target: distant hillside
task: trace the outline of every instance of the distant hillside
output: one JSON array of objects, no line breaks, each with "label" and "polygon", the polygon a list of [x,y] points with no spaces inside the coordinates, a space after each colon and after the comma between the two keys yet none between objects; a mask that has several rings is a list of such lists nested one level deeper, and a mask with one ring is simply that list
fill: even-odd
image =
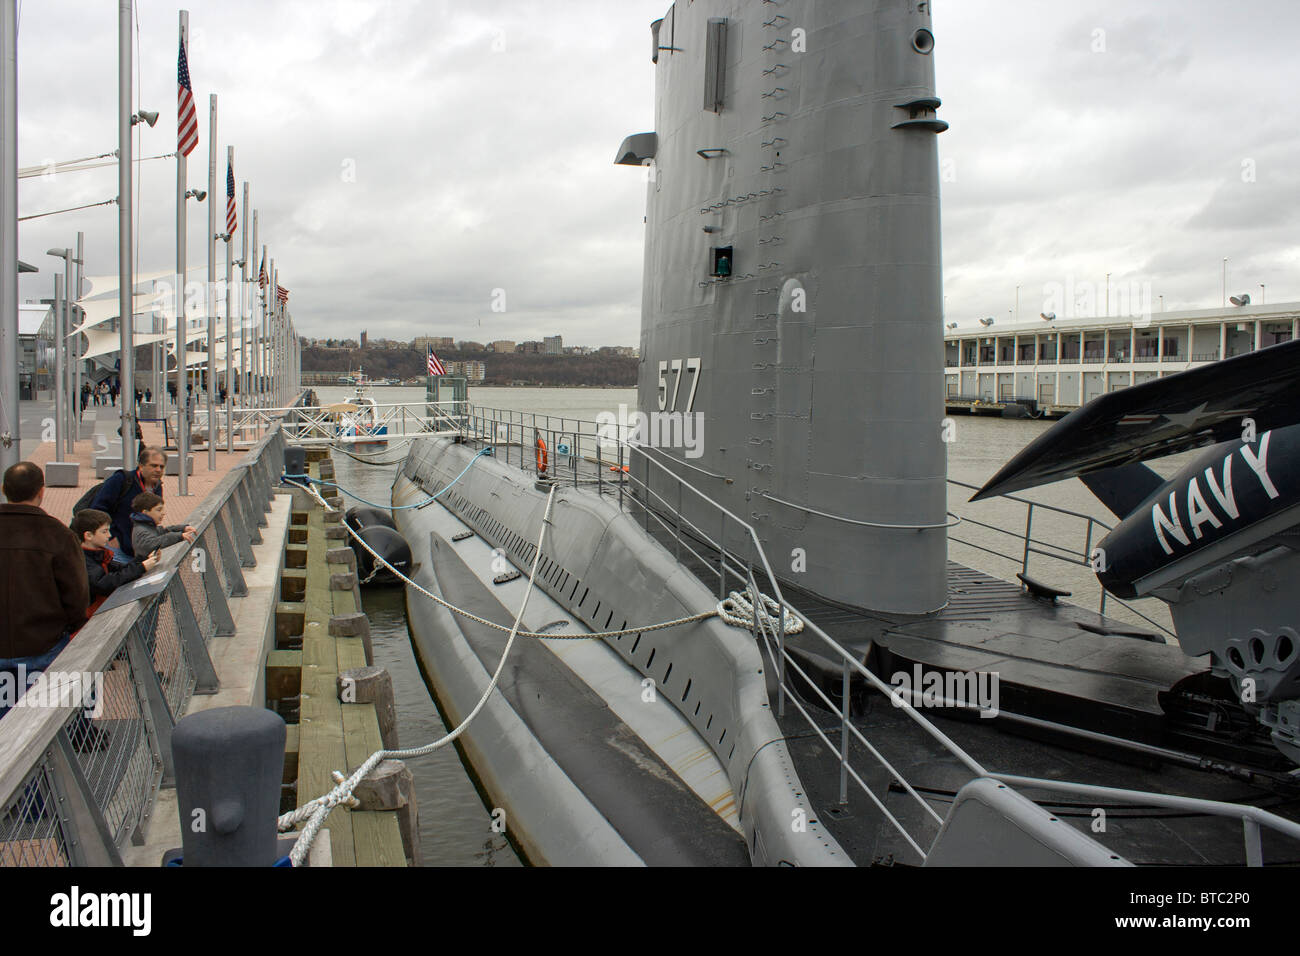
[{"label": "distant hillside", "polygon": [[[605,355],[545,355],[510,353],[445,351],[438,354],[444,362],[474,360],[483,362],[487,370],[483,385],[503,386],[521,382],[532,385],[635,387],[639,359]],[[304,347],[302,361],[303,371],[347,373],[363,366],[368,377],[405,379],[425,374],[425,353],[415,349],[356,349],[350,350]]]}]

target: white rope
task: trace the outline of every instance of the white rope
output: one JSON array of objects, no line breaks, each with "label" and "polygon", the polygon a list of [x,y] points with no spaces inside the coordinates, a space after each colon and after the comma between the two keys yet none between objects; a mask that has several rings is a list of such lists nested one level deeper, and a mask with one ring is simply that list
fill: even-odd
[{"label": "white rope", "polygon": [[[384,759],[405,759],[427,755],[457,739],[486,705],[500,678],[533,590],[542,548],[554,498],[554,486],[549,493],[526,591],[498,665],[478,703],[456,728],[442,738],[419,748],[376,751],[346,780],[336,771],[333,775],[337,785],[328,793],[278,818],[278,828],[285,831],[306,818],[306,822],[290,854],[293,866],[301,866],[314,840],[329,814],[335,807],[345,802],[354,807],[358,803],[352,795],[356,786]],[[311,489],[318,499],[324,504],[318,493]]]},{"label": "white rope", "polygon": [[[697,614],[650,625],[623,628],[619,630],[566,634],[519,631],[519,636],[552,640],[589,640],[648,633],[710,618],[719,615],[719,610],[715,608]],[[391,564],[365,541],[344,520],[343,525],[351,536],[373,557],[376,567],[384,566],[405,584],[453,613],[488,627],[509,633],[511,629],[461,608],[430,592]],[[338,510],[326,504],[314,487],[306,487],[329,511]]]},{"label": "white rope", "polygon": [[[521,636],[549,639],[595,639],[623,634],[650,632],[718,616],[727,623],[750,630],[754,627],[753,606],[740,592],[734,591],[715,608],[692,616],[648,626],[614,631],[570,635],[520,631],[519,626],[533,590],[557,486],[552,486],[549,492],[524,598],[512,626],[508,629],[453,605],[423,588],[392,565],[365,542],[345,521],[342,526],[375,558],[375,574],[380,566],[386,567],[408,585],[453,612],[480,623],[510,633],[499,663],[480,701],[456,728],[441,739],[418,748],[375,751],[349,778],[337,771],[331,772],[336,785],[331,791],[278,818],[278,830],[285,831],[307,820],[290,854],[293,865],[300,866],[329,814],[336,807],[344,804],[354,808],[360,804],[353,795],[354,788],[384,759],[408,759],[428,755],[458,738],[483,709],[496,686],[516,637]],[[759,612],[775,631],[780,605],[767,595],[760,595],[764,610]],[[785,633],[797,633],[803,629],[804,622],[787,607]],[[338,511],[328,504],[312,484],[301,485],[328,511]]]},{"label": "white rope", "polygon": [[[719,603],[716,613],[723,621],[731,625],[751,630],[755,628],[755,607],[745,594],[733,590],[726,599]],[[780,625],[781,604],[769,596],[760,593],[759,598],[762,606],[758,613],[765,630],[777,631]],[[795,634],[804,630],[804,621],[786,604],[784,618],[784,634]]]}]

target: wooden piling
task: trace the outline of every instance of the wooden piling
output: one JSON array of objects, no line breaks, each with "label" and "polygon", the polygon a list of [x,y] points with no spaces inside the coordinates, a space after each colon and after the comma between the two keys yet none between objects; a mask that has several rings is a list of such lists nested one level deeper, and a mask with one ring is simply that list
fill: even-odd
[{"label": "wooden piling", "polygon": [[[267,657],[266,680],[268,701],[298,699],[298,721],[286,742],[285,785],[299,807],[334,788],[333,771],[350,773],[375,751],[396,744],[396,715],[388,673],[372,674],[368,667],[373,660],[368,622],[362,612],[353,552],[339,543],[347,538],[340,511],[327,511],[311,496],[295,491],[285,566],[281,576],[281,601],[276,610],[276,650]],[[390,767],[379,782],[367,789],[368,803],[361,809],[336,808],[326,820],[334,866],[403,866],[419,858],[413,787],[404,789]],[[307,449],[308,473],[319,478],[328,459],[328,450]],[[345,675],[356,694],[339,694]]]}]

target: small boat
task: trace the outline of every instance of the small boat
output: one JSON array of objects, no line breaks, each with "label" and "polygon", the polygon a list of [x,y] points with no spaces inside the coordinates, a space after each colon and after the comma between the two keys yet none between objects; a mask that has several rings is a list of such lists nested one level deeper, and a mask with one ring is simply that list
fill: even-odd
[{"label": "small boat", "polygon": [[387,447],[388,435],[387,425],[381,422],[377,405],[370,393],[371,382],[366,377],[361,369],[352,377],[356,392],[346,402],[331,406],[330,411],[337,416],[338,425],[337,436],[350,446],[364,450],[368,448],[381,449]]}]

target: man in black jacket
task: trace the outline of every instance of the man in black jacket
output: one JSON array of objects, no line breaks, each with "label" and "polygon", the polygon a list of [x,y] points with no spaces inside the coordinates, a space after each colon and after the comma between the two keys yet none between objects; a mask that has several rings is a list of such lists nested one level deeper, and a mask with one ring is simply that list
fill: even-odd
[{"label": "man in black jacket", "polygon": [[[16,675],[21,665],[29,680],[49,666],[84,620],[89,599],[87,571],[75,536],[63,523],[41,510],[45,486],[42,468],[30,462],[21,462],[4,471],[3,491],[8,503],[0,505],[0,670]],[[6,701],[0,701],[0,717],[7,710]]]},{"label": "man in black jacket", "polygon": [[162,480],[167,458],[166,453],[156,446],[147,446],[140,451],[138,469],[130,473],[120,470],[106,480],[90,504],[91,509],[107,512],[110,518],[114,546],[127,558],[135,557],[132,547],[132,534],[131,503],[139,493],[148,492],[163,497]]}]

